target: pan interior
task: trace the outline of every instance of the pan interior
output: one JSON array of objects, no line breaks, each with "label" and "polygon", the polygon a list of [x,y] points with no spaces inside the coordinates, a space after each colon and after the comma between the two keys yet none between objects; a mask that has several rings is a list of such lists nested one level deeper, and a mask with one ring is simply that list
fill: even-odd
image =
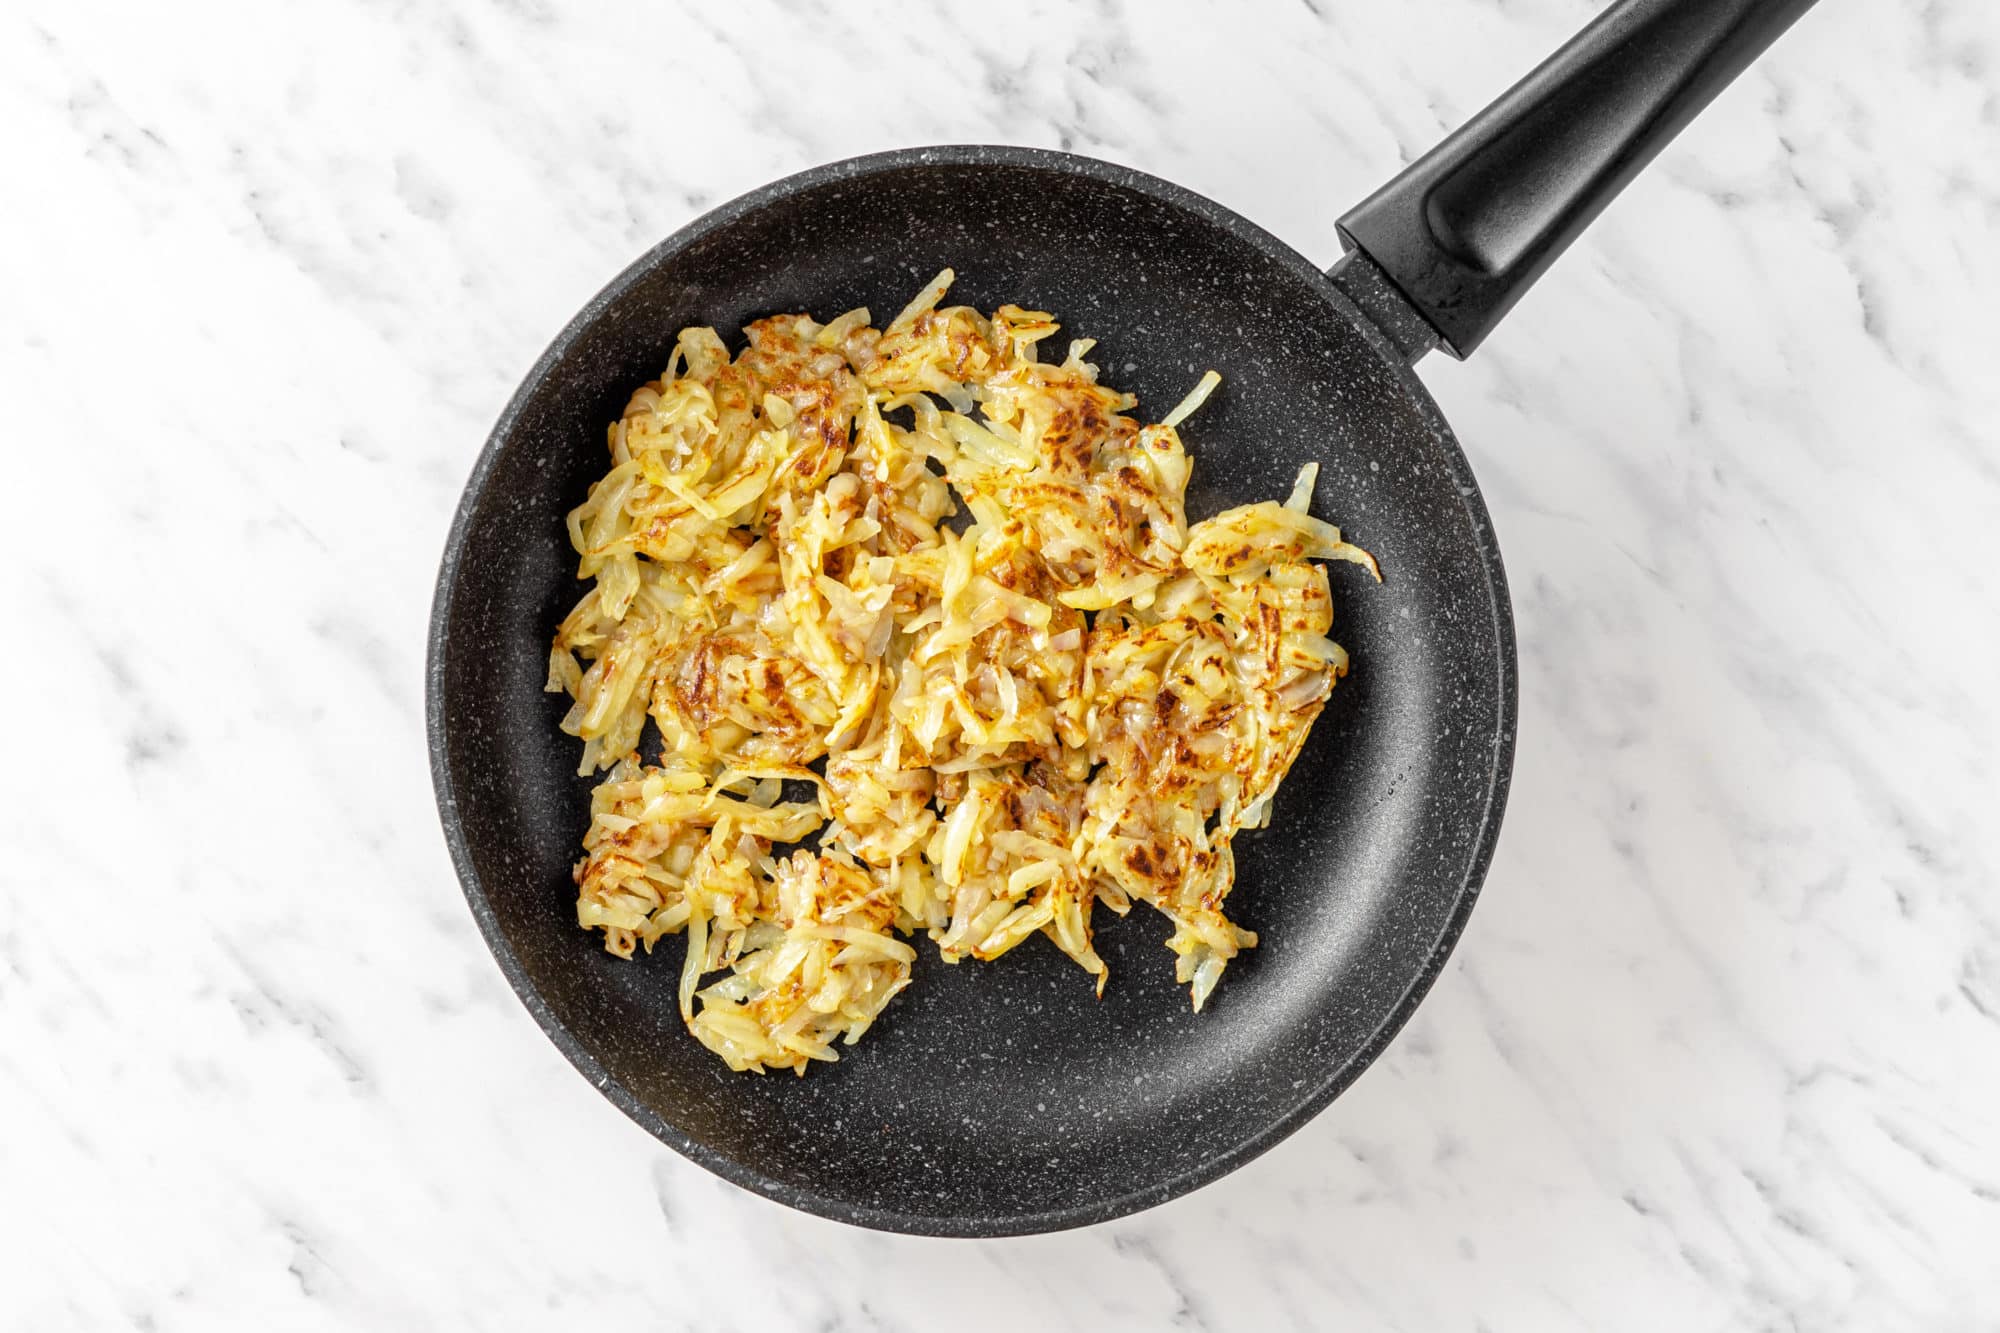
[{"label": "pan interior", "polygon": [[[433,648],[432,702],[442,807],[473,905],[510,976],[563,1047],[648,1129],[731,1178],[814,1212],[900,1229],[959,1234],[1034,1230],[1100,1219],[1159,1201],[1268,1146],[1357,1074],[1432,974],[1481,875],[1511,735],[1512,645],[1498,569],[1463,459],[1412,378],[1381,355],[1313,266],[1223,210],[1129,172],[1047,156],[967,154],[812,173],[705,220],[652,253],[591,304],[524,385],[473,480],[444,576]],[[1241,837],[1231,915],[1261,934],[1198,1017],[1173,979],[1165,921],[1146,908],[1096,918],[1112,981],[1100,1003],[1087,976],[1038,938],[996,963],[944,966],[922,940],[916,980],[861,1044],[807,1077],[734,1075],[683,1031],[674,1004],[681,940],[627,964],[576,927],[569,871],[587,820],[589,781],[573,775],[578,743],[556,730],[564,703],[541,692],[552,628],[581,592],[561,520],[605,466],[604,431],[633,387],[659,374],[681,326],[710,323],[739,347],[742,323],[773,312],[807,310],[822,319],[864,303],[883,321],[945,265],[960,275],[949,300],[988,309],[1007,301],[1056,313],[1067,336],[1092,336],[1106,381],[1138,393],[1142,418],[1157,419],[1211,366],[1225,384],[1183,429],[1195,466],[1190,516],[1285,494],[1303,461],[1322,463],[1315,510],[1379,556],[1388,582],[1334,566],[1335,634],[1355,660],[1280,794],[1270,829]]]}]

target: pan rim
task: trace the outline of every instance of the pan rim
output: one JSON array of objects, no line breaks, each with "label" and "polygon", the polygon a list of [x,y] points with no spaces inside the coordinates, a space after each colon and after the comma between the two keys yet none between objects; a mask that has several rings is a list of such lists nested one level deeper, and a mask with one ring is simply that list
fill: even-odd
[{"label": "pan rim", "polygon": [[[646,251],[587,301],[526,371],[492,428],[468,476],[445,540],[429,619],[425,672],[426,737],[436,804],[452,865],[480,933],[512,989],[556,1048],[619,1110],[665,1145],[733,1185],[812,1215],[872,1230],[938,1237],[991,1238],[1052,1232],[1116,1220],[1172,1200],[1219,1179],[1276,1146],[1318,1115],[1368,1069],[1407,1022],[1440,975],[1464,929],[1490,868],[1511,782],[1518,717],[1518,662],[1514,620],[1497,536],[1466,454],[1424,384],[1386,338],[1316,264],[1268,231],[1212,199],[1164,179],[1101,159],[1040,148],[970,144],[907,148],[846,158],[780,178],[707,211]],[[1418,409],[1443,455],[1480,548],[1496,645],[1498,717],[1481,821],[1454,902],[1420,969],[1368,1040],[1261,1129],[1183,1171],[1111,1198],[1032,1212],[941,1216],[855,1202],[771,1177],[697,1141],[634,1095],[555,1017],[503,932],[472,858],[450,766],[444,698],[448,628],[469,528],[499,457],[534,389],[595,325],[602,312],[656,266],[742,217],[789,195],[838,181],[925,166],[1007,166],[1080,175],[1141,194],[1219,225],[1307,283],[1357,327]]]}]

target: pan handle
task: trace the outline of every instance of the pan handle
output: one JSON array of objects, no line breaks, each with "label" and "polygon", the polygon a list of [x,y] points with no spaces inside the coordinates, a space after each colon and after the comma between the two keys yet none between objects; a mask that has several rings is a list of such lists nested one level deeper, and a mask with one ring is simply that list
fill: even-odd
[{"label": "pan handle", "polygon": [[1460,358],[1469,354],[1572,241],[1652,158],[1804,11],[1814,0],[1618,0],[1538,68],[1337,222],[1343,248],[1354,250],[1333,271],[1334,280],[1378,322],[1412,362],[1433,344]]}]

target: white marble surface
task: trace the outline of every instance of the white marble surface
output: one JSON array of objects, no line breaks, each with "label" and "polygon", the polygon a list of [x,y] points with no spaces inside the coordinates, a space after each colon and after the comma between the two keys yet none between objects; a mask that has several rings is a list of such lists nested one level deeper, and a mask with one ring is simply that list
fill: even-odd
[{"label": "white marble surface", "polygon": [[1330,262],[1333,216],[1579,26],[1587,0],[893,6],[552,4],[544,0],[118,6],[15,0],[0,5],[0,379],[7,408],[0,613],[18,680],[0,792],[0,1328],[1322,1329],[1964,1329],[2000,1326],[2000,344],[2000,9],[1981,0],[1840,0],[1823,5],[1639,182],[1470,363],[1424,365],[1486,485],[1515,585],[1523,656],[1521,747],[1509,822],[1482,907],[1431,1000],[1375,1070],[1304,1132],[1225,1181],[1157,1211],[1073,1235],[981,1244],[881,1237],[790,1213],[721,1183],[655,1144],[573,1074],[506,989],[471,926],[434,823],[421,727],[421,652],[433,568],[462,478],[514,380],[585,296],[644,247],[709,205],[794,168],[888,145],[981,139],[1059,145],[1132,163],[1211,193]]}]

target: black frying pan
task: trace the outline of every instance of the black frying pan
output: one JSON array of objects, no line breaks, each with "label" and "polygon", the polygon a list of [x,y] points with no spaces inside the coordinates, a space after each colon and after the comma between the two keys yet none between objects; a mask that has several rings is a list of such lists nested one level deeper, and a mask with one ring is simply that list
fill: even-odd
[{"label": "black frying pan", "polygon": [[[1480,116],[1340,221],[1347,256],[1329,273],[1219,204],[1138,172],[1080,157],[1015,148],[925,148],[840,162],[779,181],[707,214],[642,258],[587,305],[526,376],[477,463],[448,540],[431,627],[427,715],[441,820],[474,914],[508,978],[557,1045],[618,1106],[669,1145],[734,1182],[806,1211],[877,1228],[952,1235],[1022,1234],[1110,1219],[1166,1200],[1238,1166],[1296,1129],[1356,1078],[1405,1021],[1442,966],[1471,909],[1492,851],[1512,765],[1517,681],[1512,619],[1497,544],[1467,460],[1410,365],[1433,345],[1464,356],[1617,190],[1811,0],[1623,0]],[[1269,831],[1241,837],[1231,913],[1262,937],[1197,1017],[1174,980],[1163,917],[1099,918],[1112,983],[1100,1003],[1076,967],[1037,940],[994,963],[945,966],[921,948],[916,982],[860,1045],[806,1077],[734,1075],[686,1034],[676,1012],[679,942],[627,964],[575,926],[570,870],[587,820],[589,781],[573,776],[577,743],[556,729],[565,702],[542,693],[549,636],[581,591],[561,520],[604,467],[603,432],[633,387],[657,375],[681,326],[737,327],[772,312],[892,311],[947,264],[960,273],[950,299],[988,309],[1007,301],[1054,312],[1071,335],[1095,335],[1106,376],[1157,415],[1212,366],[1226,383],[1184,430],[1195,464],[1190,515],[1284,494],[1303,461],[1322,461],[1316,508],[1380,557],[1386,583],[1335,567],[1336,634],[1355,660],[1281,791]]]}]

